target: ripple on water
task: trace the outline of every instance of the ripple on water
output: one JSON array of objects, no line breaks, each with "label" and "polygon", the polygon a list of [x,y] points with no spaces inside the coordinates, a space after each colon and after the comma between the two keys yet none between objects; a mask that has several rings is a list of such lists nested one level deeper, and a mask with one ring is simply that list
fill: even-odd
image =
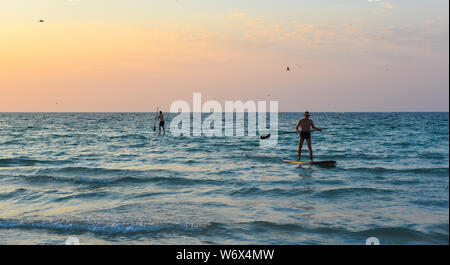
[{"label": "ripple on water", "polygon": [[[327,129],[312,135],[315,160],[337,160],[336,167],[297,166],[282,164],[282,159],[293,159],[297,156],[298,135],[280,133],[292,131],[302,113],[281,113],[279,117],[280,134],[274,147],[260,147],[260,137],[174,137],[169,134],[162,136],[151,134],[144,135],[138,132],[153,130],[154,113],[0,113],[0,203],[5,210],[0,212],[0,234],[22,235],[8,237],[7,244],[42,243],[55,242],[57,235],[77,235],[88,243],[97,242],[119,243],[154,242],[173,244],[181,241],[187,244],[205,242],[235,244],[325,244],[329,243],[352,244],[364,244],[366,237],[375,236],[384,244],[448,244],[448,160],[449,132],[448,113],[313,113],[312,118],[317,125]],[[425,119],[434,121],[425,135],[419,134],[417,127]],[[304,160],[309,155],[305,145],[302,155]],[[167,117],[168,125],[175,115],[168,113]],[[412,144],[411,137],[418,140]]]}]

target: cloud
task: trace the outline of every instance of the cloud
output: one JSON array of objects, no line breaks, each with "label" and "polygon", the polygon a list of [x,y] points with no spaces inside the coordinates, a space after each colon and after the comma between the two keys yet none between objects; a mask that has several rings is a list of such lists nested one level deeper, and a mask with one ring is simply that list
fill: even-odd
[{"label": "cloud", "polygon": [[374,15],[386,16],[391,15],[391,10],[395,8],[396,7],[392,4],[388,2],[376,2],[380,4],[376,6],[378,7],[377,9],[372,11],[371,13]]},{"label": "cloud", "polygon": [[245,15],[246,14],[241,12],[239,13],[234,13],[230,15],[231,17],[240,18],[244,17]]},{"label": "cloud", "polygon": [[381,2],[380,4],[385,8],[389,9],[393,9],[396,7],[392,4],[387,2]]}]

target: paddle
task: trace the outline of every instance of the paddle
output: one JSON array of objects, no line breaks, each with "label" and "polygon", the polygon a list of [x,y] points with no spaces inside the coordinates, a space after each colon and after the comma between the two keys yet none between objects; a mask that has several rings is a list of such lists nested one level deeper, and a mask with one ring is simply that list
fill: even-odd
[{"label": "paddle", "polygon": [[[279,135],[288,134],[301,133],[296,131],[295,131],[293,132],[284,132],[277,134]],[[260,139],[266,139],[270,137],[271,135],[270,133],[266,135],[262,135],[261,134]],[[316,131],[317,130],[314,130],[310,132]]]},{"label": "paddle", "polygon": [[154,127],[153,126],[153,131],[156,131],[156,122],[157,120],[156,119],[158,115],[158,112],[159,108],[158,106],[155,118]]}]

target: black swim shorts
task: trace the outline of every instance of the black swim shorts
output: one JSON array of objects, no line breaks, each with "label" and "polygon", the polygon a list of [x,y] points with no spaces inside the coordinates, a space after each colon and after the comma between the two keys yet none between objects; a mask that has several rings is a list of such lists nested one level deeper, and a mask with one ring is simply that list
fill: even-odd
[{"label": "black swim shorts", "polygon": [[160,121],[159,125],[160,127],[164,127],[164,123],[165,125],[164,121]]},{"label": "black swim shorts", "polygon": [[310,139],[311,137],[311,133],[309,132],[300,132],[300,137],[304,139]]}]

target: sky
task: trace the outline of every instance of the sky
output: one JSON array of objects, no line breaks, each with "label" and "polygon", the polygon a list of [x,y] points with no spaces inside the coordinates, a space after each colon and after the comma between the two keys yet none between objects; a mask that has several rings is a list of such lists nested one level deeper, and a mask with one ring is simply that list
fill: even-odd
[{"label": "sky", "polygon": [[314,112],[377,111],[449,111],[449,0],[232,0],[222,1],[200,0],[0,0],[0,112],[152,112],[158,107],[167,112],[175,100],[192,101],[192,93],[201,92],[203,101],[250,100],[279,101],[279,111],[303,111],[307,109]]}]

